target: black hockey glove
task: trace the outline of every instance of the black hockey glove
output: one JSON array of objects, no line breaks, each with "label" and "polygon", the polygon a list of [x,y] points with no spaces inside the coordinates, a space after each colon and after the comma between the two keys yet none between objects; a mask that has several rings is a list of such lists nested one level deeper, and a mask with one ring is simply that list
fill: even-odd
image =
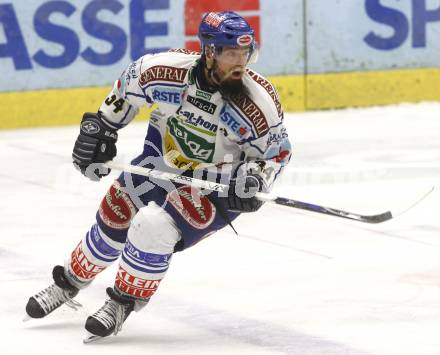
[{"label": "black hockey glove", "polygon": [[263,201],[258,200],[255,196],[255,192],[258,192],[262,190],[263,183],[262,178],[258,175],[249,174],[245,176],[240,177],[231,180],[229,185],[228,196],[225,200],[225,204],[227,209],[231,211],[240,212],[255,212],[263,205]]},{"label": "black hockey glove", "polygon": [[95,164],[98,163],[103,163],[113,159],[116,155],[117,151],[116,147],[116,143],[118,136],[115,129],[108,126],[101,118],[99,114],[93,113],[85,113],[81,122],[80,129],[80,133],[75,143],[72,155],[74,166],[84,175],[94,181],[98,181],[102,177],[110,174],[110,169]]}]

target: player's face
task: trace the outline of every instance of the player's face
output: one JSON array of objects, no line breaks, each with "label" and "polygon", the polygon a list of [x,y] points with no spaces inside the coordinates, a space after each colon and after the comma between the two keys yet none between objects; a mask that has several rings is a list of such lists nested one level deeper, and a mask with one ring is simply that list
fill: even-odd
[{"label": "player's face", "polygon": [[219,78],[223,82],[232,82],[241,80],[245,71],[245,68],[248,62],[250,48],[245,48],[225,47],[220,53],[216,55],[216,73]]}]

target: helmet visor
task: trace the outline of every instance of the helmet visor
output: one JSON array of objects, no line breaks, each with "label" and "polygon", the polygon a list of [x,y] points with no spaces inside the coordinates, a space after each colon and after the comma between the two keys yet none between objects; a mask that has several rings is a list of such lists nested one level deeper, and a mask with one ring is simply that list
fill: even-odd
[{"label": "helmet visor", "polygon": [[252,44],[253,45],[243,47],[241,46],[234,46],[214,47],[214,55],[216,60],[227,64],[240,66],[244,66],[248,64],[252,64],[256,62],[258,58],[258,49],[256,45]]}]

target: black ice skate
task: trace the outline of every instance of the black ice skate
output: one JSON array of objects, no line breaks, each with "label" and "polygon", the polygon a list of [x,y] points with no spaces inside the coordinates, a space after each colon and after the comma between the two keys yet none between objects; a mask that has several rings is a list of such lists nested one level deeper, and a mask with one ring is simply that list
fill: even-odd
[{"label": "black ice skate", "polygon": [[118,294],[114,289],[109,287],[106,291],[110,298],[106,300],[104,305],[96,312],[92,315],[88,317],[85,326],[86,330],[91,334],[84,340],[85,344],[113,334],[117,335],[122,328],[123,323],[134,309],[135,305],[135,299],[122,295]]},{"label": "black ice skate", "polygon": [[76,310],[76,309],[82,305],[72,299],[78,294],[79,289],[69,283],[64,273],[64,267],[59,265],[54,267],[52,274],[53,275],[54,283],[30,298],[26,306],[26,312],[28,316],[24,320],[28,320],[31,318],[42,318],[49,314],[64,304]]}]

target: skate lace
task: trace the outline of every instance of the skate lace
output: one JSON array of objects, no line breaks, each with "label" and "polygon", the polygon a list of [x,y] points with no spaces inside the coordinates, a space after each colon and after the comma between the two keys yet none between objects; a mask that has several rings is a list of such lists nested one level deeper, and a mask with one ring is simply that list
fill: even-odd
[{"label": "skate lace", "polygon": [[47,314],[59,306],[64,303],[71,308],[75,310],[83,306],[78,302],[74,301],[70,296],[69,292],[66,290],[64,290],[55,284],[53,284],[45,289],[39,292],[35,297],[35,298]]},{"label": "skate lace", "polygon": [[128,306],[117,302],[113,300],[109,299],[105,303],[93,316],[94,318],[98,320],[108,329],[114,326],[114,335],[117,335],[121,329],[126,317],[125,317]]}]

